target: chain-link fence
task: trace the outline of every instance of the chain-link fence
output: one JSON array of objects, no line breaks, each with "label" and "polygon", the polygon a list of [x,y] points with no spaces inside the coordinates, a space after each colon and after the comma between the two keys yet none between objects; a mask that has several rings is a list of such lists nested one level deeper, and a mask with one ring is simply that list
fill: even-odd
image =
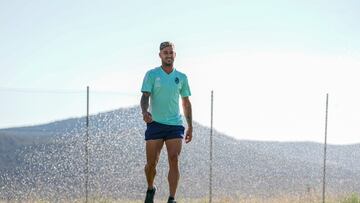
[{"label": "chain-link fence", "polygon": [[[86,201],[86,187],[88,191],[88,202],[106,201],[131,202],[142,202],[146,189],[146,179],[144,173],[145,157],[144,124],[138,104],[142,93],[129,94],[120,92],[96,91],[90,88],[89,101],[90,114],[87,127],[86,123],[87,97],[86,90],[1,89],[0,93],[2,102],[1,112],[0,147],[0,201],[30,201],[34,202],[47,201],[63,202],[76,201]],[[252,125],[262,129],[258,132],[273,134],[283,130],[262,124],[261,120],[268,117],[261,115],[262,109],[269,108],[276,101],[288,111],[270,116],[284,125],[290,122],[305,129],[315,129],[307,122],[301,125],[302,118],[298,110],[291,110],[296,104],[289,101],[311,101],[301,95],[291,100],[286,97],[253,102],[253,106],[249,105],[248,109],[260,108],[255,117],[251,117],[251,111],[243,114],[236,109],[231,112],[218,104],[229,98],[218,97],[214,92],[214,126],[212,160],[212,202],[319,202],[322,198],[324,146],[322,142],[304,142],[255,141],[244,132],[235,139],[221,132],[227,120],[239,119],[238,125]],[[194,137],[192,143],[183,146],[180,162],[181,177],[177,195],[180,202],[209,202],[210,167],[210,91],[207,97],[198,97],[194,94],[193,111],[203,108],[209,123],[194,123]],[[360,144],[338,145],[331,143],[327,148],[326,189],[326,200],[337,201],[360,191]],[[159,161],[155,181],[159,189],[156,196],[157,200],[166,199],[168,194],[167,174],[168,168],[166,150],[164,147]],[[320,94],[317,118],[309,116],[310,121],[316,121],[319,130],[312,133],[323,141],[325,122],[325,96]],[[329,106],[329,136],[347,136],[331,130],[336,119],[330,119],[342,112],[337,106]],[[295,132],[296,138],[290,136],[288,140],[305,140]],[[252,100],[252,95],[243,95],[248,100]],[[346,132],[357,132],[358,125],[354,129]],[[302,113],[311,111],[303,108]],[[88,134],[88,151],[86,151],[87,139]],[[275,108],[268,112],[276,112]]]}]

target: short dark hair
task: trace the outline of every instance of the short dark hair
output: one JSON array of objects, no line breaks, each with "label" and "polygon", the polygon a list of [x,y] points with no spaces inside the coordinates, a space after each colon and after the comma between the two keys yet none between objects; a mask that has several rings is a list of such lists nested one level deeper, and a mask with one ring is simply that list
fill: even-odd
[{"label": "short dark hair", "polygon": [[173,43],[169,41],[164,41],[166,42],[162,42],[160,45],[160,50],[164,49],[165,48],[170,46],[174,48],[175,48],[175,47]]}]

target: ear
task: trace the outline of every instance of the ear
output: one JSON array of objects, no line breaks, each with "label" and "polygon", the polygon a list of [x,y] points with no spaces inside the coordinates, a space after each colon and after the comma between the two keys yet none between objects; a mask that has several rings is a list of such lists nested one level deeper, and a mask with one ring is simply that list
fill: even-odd
[{"label": "ear", "polygon": [[159,52],[159,56],[161,59],[161,52]]}]

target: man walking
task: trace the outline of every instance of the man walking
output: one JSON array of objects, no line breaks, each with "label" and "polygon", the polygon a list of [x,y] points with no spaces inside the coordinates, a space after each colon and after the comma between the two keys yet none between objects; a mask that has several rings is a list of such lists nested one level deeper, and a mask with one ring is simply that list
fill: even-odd
[{"label": "man walking", "polygon": [[148,71],[144,78],[141,91],[142,91],[141,104],[143,119],[146,122],[147,128],[145,132],[146,148],[146,156],[147,162],[145,166],[145,171],[148,187],[146,194],[145,203],[153,203],[155,193],[157,188],[154,184],[154,180],[156,173],[156,166],[158,162],[162,148],[165,142],[168,154],[169,171],[168,175],[169,189],[170,194],[168,199],[168,203],[176,203],[175,196],[180,176],[178,164],[179,156],[181,151],[185,128],[183,126],[182,118],[180,114],[179,101],[181,95],[183,112],[187,122],[187,129],[185,135],[185,143],[189,143],[192,139],[192,113],[191,104],[189,98],[191,94],[187,78],[187,76],[174,68],[174,60],[176,56],[174,44],[170,42],[164,42],[160,44],[160,51],[159,55],[161,59],[162,65]]}]

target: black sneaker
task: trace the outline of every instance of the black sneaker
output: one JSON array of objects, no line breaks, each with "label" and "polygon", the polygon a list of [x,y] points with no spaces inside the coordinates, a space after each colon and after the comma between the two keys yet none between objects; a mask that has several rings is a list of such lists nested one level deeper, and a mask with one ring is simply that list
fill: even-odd
[{"label": "black sneaker", "polygon": [[167,203],[176,203],[176,201],[173,197],[169,197]]},{"label": "black sneaker", "polygon": [[156,190],[156,188],[154,185],[153,189],[150,190],[149,188],[146,193],[145,203],[154,203],[154,198]]}]

